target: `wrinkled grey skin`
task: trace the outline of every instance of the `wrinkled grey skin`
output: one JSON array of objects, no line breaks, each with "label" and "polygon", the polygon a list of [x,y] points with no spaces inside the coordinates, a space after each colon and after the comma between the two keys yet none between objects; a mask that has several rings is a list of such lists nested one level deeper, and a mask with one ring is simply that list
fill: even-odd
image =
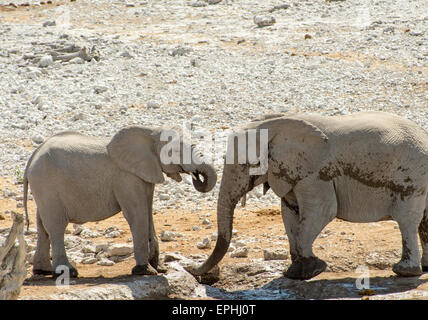
[{"label": "wrinkled grey skin", "polygon": [[[56,266],[63,265],[70,267],[70,276],[77,277],[77,272],[68,261],[64,246],[64,233],[68,223],[82,223],[106,219],[122,211],[130,226],[133,239],[136,266],[132,269],[133,274],[157,274],[159,249],[152,218],[152,205],[154,185],[164,181],[164,173],[177,181],[181,181],[180,173],[188,173],[194,175],[193,184],[199,192],[209,192],[215,185],[217,178],[214,168],[206,164],[163,164],[160,160],[160,149],[167,143],[160,140],[161,129],[155,129],[143,127],[129,127],[121,130],[111,139],[89,137],[76,132],[64,132],[53,136],[47,140],[36,150],[28,161],[24,176],[24,206],[27,214],[27,194],[29,182],[37,207],[37,219],[38,237],[36,253],[34,257],[33,270],[34,274],[55,274]],[[195,159],[201,163],[201,156],[193,147],[187,146],[193,150]],[[50,244],[52,248],[52,264],[50,260]],[[185,144],[180,139],[181,147]]]},{"label": "wrinkled grey skin", "polygon": [[218,239],[211,256],[201,266],[189,270],[197,276],[206,273],[224,257],[231,240],[234,209],[239,199],[259,184],[264,184],[264,190],[272,189],[275,194],[281,198],[282,216],[289,240],[292,264],[285,274],[288,278],[303,279],[312,278],[325,270],[327,264],[312,253],[312,244],[324,227],[336,217],[351,222],[372,222],[392,219],[398,223],[402,236],[402,258],[392,269],[400,276],[416,276],[422,273],[418,241],[418,227],[423,249],[422,266],[424,271],[428,271],[428,134],[413,122],[388,113],[368,112],[351,115],[327,117],[317,115],[269,116],[249,124],[244,130],[269,128],[268,172],[262,176],[249,176],[249,164],[229,164],[225,164],[218,198],[217,216],[218,220]]}]

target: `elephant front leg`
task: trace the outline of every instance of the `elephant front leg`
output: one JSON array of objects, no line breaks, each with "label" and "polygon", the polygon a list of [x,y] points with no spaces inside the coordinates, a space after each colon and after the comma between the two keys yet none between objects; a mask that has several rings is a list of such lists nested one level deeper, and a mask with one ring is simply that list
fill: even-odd
[{"label": "elephant front leg", "polygon": [[326,263],[314,256],[311,249],[309,256],[303,256],[303,252],[299,248],[298,244],[299,218],[299,211],[298,207],[293,205],[285,199],[282,199],[281,209],[285,228],[288,237],[292,264],[284,274],[287,277],[293,279],[308,279],[313,277],[324,271],[326,267]]},{"label": "elephant front leg", "polygon": [[154,268],[157,269],[159,265],[159,245],[158,240],[156,236],[154,226],[151,227],[151,232],[149,242],[149,253],[150,251],[149,261],[150,265]]},{"label": "elephant front leg", "polygon": [[[291,253],[292,263],[284,274],[287,278],[303,280],[312,278],[325,271],[327,264],[313,254],[312,247],[314,241],[323,228],[328,222],[318,226],[310,226],[311,222],[304,221],[299,223],[300,230],[294,235],[296,244],[295,249],[290,249]],[[289,236],[289,239],[293,237]]]},{"label": "elephant front leg", "polygon": [[153,218],[152,203],[153,201],[154,185],[153,185],[147,189],[147,206],[149,211],[148,215],[149,219],[150,230],[149,241],[149,261],[150,265],[160,273],[164,273],[167,271],[165,267],[159,264],[159,243],[156,235],[154,223]]},{"label": "elephant front leg", "polygon": [[[334,191],[332,187],[323,183],[323,186],[318,186],[319,190],[318,195],[324,195],[324,198],[317,199],[316,197],[311,197],[305,198],[305,196],[316,194],[305,192],[300,193],[296,190],[297,204],[298,202],[297,211],[292,208],[286,208],[287,213],[284,220],[290,243],[290,248],[292,260],[292,264],[287,270],[284,275],[289,278],[302,280],[312,278],[326,270],[327,265],[325,262],[314,255],[312,249],[313,242],[322,230],[335,216],[337,209],[337,204]],[[287,205],[287,201],[283,204]]]},{"label": "elephant front leg", "polygon": [[136,266],[132,270],[132,275],[156,275],[157,271],[153,268],[149,262],[149,254],[150,250],[149,243],[149,237],[150,231],[149,220],[147,215],[148,211],[143,209],[139,212],[135,212],[127,210],[122,210],[124,211],[124,215],[128,222],[130,226],[131,231],[133,240],[134,251],[134,255],[136,262]]},{"label": "elephant front leg", "polygon": [[155,231],[153,222],[151,222],[152,224],[152,229],[149,241],[149,249],[150,253],[149,258],[149,263],[157,272],[161,273],[165,273],[167,272],[167,268],[159,261],[159,244]]},{"label": "elephant front leg", "polygon": [[290,255],[293,262],[297,260],[298,256],[296,237],[298,230],[299,226],[298,221],[299,223],[299,215],[298,206],[291,203],[291,201],[285,198],[281,198],[281,212],[284,225],[289,242]]},{"label": "elephant front leg", "polygon": [[153,185],[142,181],[138,178],[132,175],[123,174],[118,177],[118,182],[115,188],[115,192],[117,200],[128,223],[132,234],[134,250],[134,257],[136,261],[136,265],[132,270],[132,274],[137,275],[154,275],[158,272],[149,264],[150,246],[149,241],[152,230],[150,225],[151,217],[151,210],[148,208],[152,201]]}]

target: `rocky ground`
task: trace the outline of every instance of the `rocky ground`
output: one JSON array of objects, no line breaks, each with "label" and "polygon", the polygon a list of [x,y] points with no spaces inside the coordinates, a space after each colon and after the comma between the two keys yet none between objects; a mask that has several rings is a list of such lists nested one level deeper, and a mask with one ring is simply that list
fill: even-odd
[{"label": "rocky ground", "polygon": [[[356,224],[335,220],[326,227],[314,244],[314,252],[328,263],[328,271],[309,281],[294,281],[282,277],[282,273],[291,263],[287,238],[278,206],[269,209],[239,208],[235,212],[234,234],[231,248],[221,263],[220,270],[203,279],[201,284],[183,268],[189,265],[203,261],[213,249],[216,238],[216,215],[214,209],[196,211],[168,209],[155,212],[154,221],[160,245],[161,261],[168,273],[150,277],[131,277],[131,270],[135,263],[129,227],[121,213],[101,222],[69,226],[64,240],[69,258],[79,271],[79,279],[73,280],[69,288],[57,287],[52,277],[31,276],[31,261],[36,244],[35,215],[35,203],[29,200],[31,227],[26,237],[28,248],[28,274],[21,291],[20,299],[144,299],[148,298],[229,299],[355,299],[363,298],[378,299],[428,299],[428,273],[420,277],[404,278],[395,277],[391,269],[401,256],[401,245],[400,234],[396,223],[391,221],[363,224]],[[5,180],[0,180],[0,186],[5,190],[14,190],[18,195],[0,199],[0,206],[5,212],[0,231],[0,243],[12,224],[11,211],[23,212],[21,208],[16,209],[16,203],[20,208],[20,186],[16,186]],[[358,284],[367,284],[367,277],[372,291],[362,291]]]},{"label": "rocky ground", "polygon": [[[62,130],[77,130],[91,135],[107,137],[129,124],[165,126],[191,121],[196,130],[208,129],[219,141],[224,142],[228,130],[262,114],[276,112],[314,112],[327,115],[345,114],[366,110],[378,110],[396,113],[414,121],[428,130],[428,56],[427,37],[428,13],[422,1],[369,1],[370,5],[356,0],[334,1],[207,1],[199,0],[125,1],[89,0],[63,1],[9,1],[0,1],[0,198],[0,226],[4,235],[11,223],[10,211],[22,212],[22,176],[25,164],[32,151],[49,136]],[[311,281],[299,282],[281,279],[281,272],[289,264],[288,243],[278,210],[279,200],[271,191],[264,195],[258,188],[249,195],[246,208],[237,209],[233,250],[223,261],[220,280],[211,286],[195,284],[185,289],[177,279],[191,279],[179,267],[210,253],[216,229],[215,205],[218,186],[208,194],[197,194],[186,176],[181,184],[169,179],[156,187],[154,203],[155,223],[164,260],[173,260],[170,272],[153,280],[140,280],[150,288],[156,283],[163,287],[153,293],[162,297],[263,298],[358,298],[356,269],[361,265],[369,266],[376,297],[422,297],[427,291],[427,274],[419,278],[400,279],[393,276],[390,266],[400,258],[400,237],[395,222],[352,224],[334,220],[323,232],[314,245],[315,252],[329,263],[329,271]],[[68,253],[83,277],[71,286],[76,289],[132,282],[134,278],[128,276],[133,265],[131,236],[124,218],[120,214],[103,222],[84,224],[83,228],[70,226],[66,239]],[[59,294],[51,279],[28,278],[22,290],[23,299]],[[27,237],[30,263],[35,244],[35,205],[30,199],[32,230]],[[223,149],[219,147],[215,164],[220,180]]]}]

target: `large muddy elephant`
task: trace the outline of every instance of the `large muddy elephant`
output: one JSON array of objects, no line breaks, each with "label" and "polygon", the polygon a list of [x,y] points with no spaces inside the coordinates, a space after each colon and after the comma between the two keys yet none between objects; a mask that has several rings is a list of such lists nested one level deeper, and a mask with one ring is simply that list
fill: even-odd
[{"label": "large muddy elephant", "polygon": [[[265,191],[270,187],[281,200],[282,217],[289,240],[292,263],[285,273],[287,277],[297,279],[309,279],[326,270],[326,263],[313,255],[312,244],[324,227],[336,217],[351,222],[372,222],[392,219],[398,223],[402,238],[402,258],[392,269],[400,276],[415,276],[428,269],[428,133],[414,123],[392,114],[377,112],[369,112],[342,116],[296,115],[279,117],[271,116],[253,122],[239,131],[248,136],[251,128],[260,134],[262,129],[268,129],[267,170],[263,175],[251,175],[250,171],[254,164],[238,163],[236,158],[230,163],[225,163],[217,204],[218,236],[215,248],[210,256],[202,265],[191,270],[194,275],[205,274],[223,258],[231,241],[234,209],[240,198],[259,184],[264,184]],[[418,229],[423,248],[422,265],[418,245]],[[231,146],[229,141],[228,152],[233,149],[238,155],[237,144]]]},{"label": "large muddy elephant", "polygon": [[[134,126],[122,129],[110,139],[91,137],[75,132],[65,132],[55,135],[44,142],[33,154],[27,164],[24,176],[24,206],[27,214],[27,194],[29,182],[37,207],[37,222],[38,236],[37,247],[33,262],[33,273],[38,274],[55,274],[58,265],[68,265],[72,277],[77,277],[77,270],[71,266],[67,258],[64,246],[64,234],[67,224],[71,222],[78,224],[106,219],[122,211],[129,225],[132,233],[136,266],[132,269],[132,274],[157,274],[159,249],[152,218],[152,203],[155,184],[164,182],[164,173],[177,181],[181,181],[180,173],[192,174],[194,188],[201,192],[208,192],[215,186],[217,178],[214,168],[210,165],[204,163],[202,156],[193,146],[183,142],[179,134],[175,148],[168,147],[166,151],[189,150],[191,154],[190,161],[163,163],[161,153],[171,140],[163,141],[162,134],[166,130]],[[52,248],[52,264],[50,260],[50,244]],[[178,159],[184,159],[183,154],[178,153]]]}]

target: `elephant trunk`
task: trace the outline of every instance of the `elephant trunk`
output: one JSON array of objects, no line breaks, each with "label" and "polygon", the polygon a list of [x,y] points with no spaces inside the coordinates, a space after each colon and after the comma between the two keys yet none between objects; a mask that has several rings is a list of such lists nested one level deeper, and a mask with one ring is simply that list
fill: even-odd
[{"label": "elephant trunk", "polygon": [[215,187],[217,180],[217,174],[213,166],[204,162],[202,155],[194,148],[192,151],[192,160],[193,160],[191,164],[183,164],[182,167],[187,173],[191,173],[193,177],[192,181],[194,186],[197,191],[204,193],[211,191]]},{"label": "elephant trunk", "polygon": [[230,244],[232,235],[233,215],[235,206],[223,206],[219,203],[217,207],[218,217],[218,234],[216,243],[215,247],[213,251],[209,257],[201,266],[191,272],[195,275],[202,275],[208,272],[215,266],[220,262],[227,252]]},{"label": "elephant trunk", "polygon": [[[196,166],[194,171],[191,172],[194,174],[192,181],[193,185],[197,191],[204,193],[211,191],[214,187],[217,181],[217,175],[214,168],[210,165],[206,164],[202,164]],[[202,179],[199,177],[202,176]]]},{"label": "elephant trunk", "polygon": [[225,170],[222,179],[218,200],[217,209],[217,214],[218,234],[215,247],[209,258],[199,267],[190,271],[195,275],[202,275],[210,271],[213,267],[219,263],[227,252],[231,241],[233,222],[233,216],[235,208],[239,200],[247,190],[247,189],[237,187],[238,191],[232,187],[237,186],[228,182],[231,177]]}]

